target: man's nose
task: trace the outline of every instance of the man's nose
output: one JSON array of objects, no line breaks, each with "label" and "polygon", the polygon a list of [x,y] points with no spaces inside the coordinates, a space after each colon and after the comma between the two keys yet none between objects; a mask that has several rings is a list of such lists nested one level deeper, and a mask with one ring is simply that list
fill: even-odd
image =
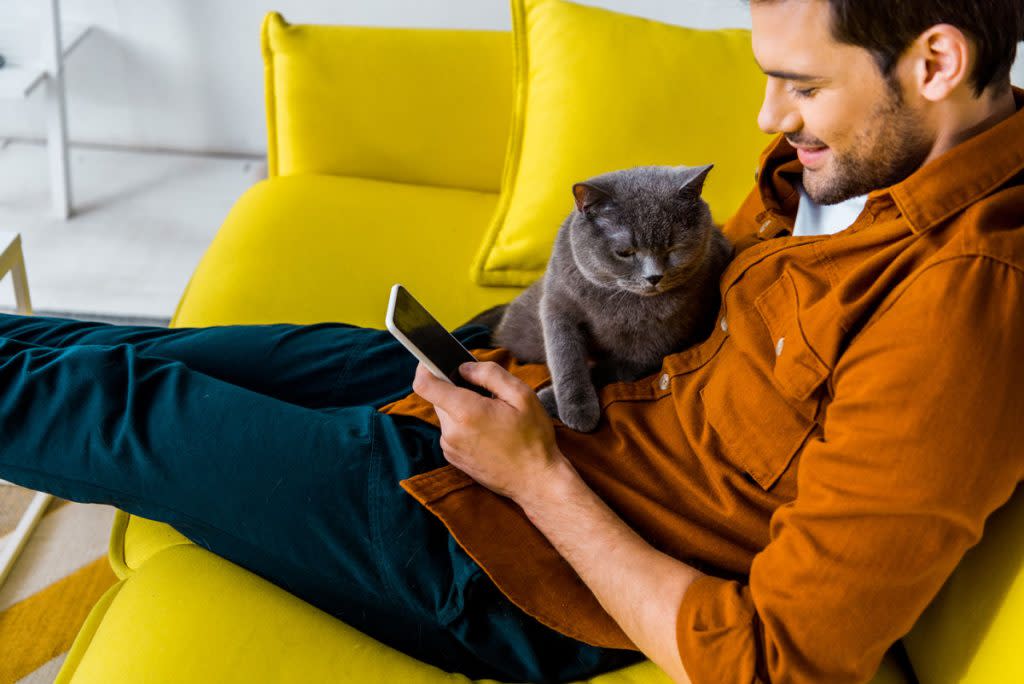
[{"label": "man's nose", "polygon": [[782,84],[775,79],[769,77],[766,87],[764,99],[757,119],[759,128],[767,134],[792,133],[798,131],[802,128],[802,121],[797,109],[793,107],[789,100],[782,91]]}]

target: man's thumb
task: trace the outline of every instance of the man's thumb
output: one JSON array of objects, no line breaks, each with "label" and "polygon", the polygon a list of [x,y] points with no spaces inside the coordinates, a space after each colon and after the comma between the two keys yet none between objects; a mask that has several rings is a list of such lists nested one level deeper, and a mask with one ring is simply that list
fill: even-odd
[{"label": "man's thumb", "polygon": [[528,386],[492,360],[484,362],[467,362],[460,365],[459,370],[465,379],[474,384],[490,391],[497,397],[509,401],[520,396],[524,388],[528,390]]}]

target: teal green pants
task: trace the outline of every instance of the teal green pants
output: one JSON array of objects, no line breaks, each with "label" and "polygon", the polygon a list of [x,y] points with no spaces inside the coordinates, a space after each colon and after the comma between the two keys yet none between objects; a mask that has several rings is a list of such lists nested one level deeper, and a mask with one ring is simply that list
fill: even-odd
[{"label": "teal green pants", "polygon": [[[168,523],[197,544],[261,576],[384,643],[428,663],[475,678],[540,682],[571,681],[640,661],[639,652],[591,647],[547,628],[510,603],[435,518],[399,487],[398,480],[444,465],[437,428],[416,419],[383,415],[375,409],[410,392],[416,360],[386,332],[336,323],[227,326],[173,329],[85,322],[59,318],[0,314],[0,478],[75,501],[110,504],[135,515]],[[468,348],[487,346],[487,328],[466,325],[455,333]]]}]

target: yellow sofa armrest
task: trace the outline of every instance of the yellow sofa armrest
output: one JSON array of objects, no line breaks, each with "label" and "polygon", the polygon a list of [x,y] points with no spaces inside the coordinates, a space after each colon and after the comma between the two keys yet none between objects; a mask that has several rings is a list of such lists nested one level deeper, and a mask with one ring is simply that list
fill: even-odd
[{"label": "yellow sofa armrest", "polygon": [[499,188],[507,148],[512,112],[513,51],[511,34],[504,31],[388,28],[290,24],[273,11],[263,19],[261,42],[264,61],[268,133],[268,163],[270,176],[316,173],[493,192]]},{"label": "yellow sofa armrest", "polygon": [[[187,682],[216,682],[220,684],[335,682],[342,684],[397,682],[404,684],[474,684],[469,678],[420,662],[364,634],[258,576],[198,546],[182,544],[155,554],[129,579],[116,584],[94,608],[74,643],[55,684],[108,684],[112,682],[146,682],[152,684]],[[647,660],[591,678],[588,684],[670,684],[666,675],[652,662]],[[883,663],[872,684],[906,684],[909,680],[891,654]],[[480,679],[475,684],[499,684],[495,680]]]},{"label": "yellow sofa armrest", "polygon": [[982,540],[967,552],[939,593],[903,641],[920,681],[938,684],[987,684],[991,682],[1024,682],[1024,659],[1020,655],[1022,635],[1024,631],[1024,484],[1020,484],[1008,503],[992,514],[985,524]]}]

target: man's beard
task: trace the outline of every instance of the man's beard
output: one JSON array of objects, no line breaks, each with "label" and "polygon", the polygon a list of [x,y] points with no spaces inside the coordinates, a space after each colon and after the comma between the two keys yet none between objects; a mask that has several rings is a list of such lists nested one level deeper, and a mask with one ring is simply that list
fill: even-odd
[{"label": "man's beard", "polygon": [[896,184],[904,179],[920,167],[930,152],[932,144],[920,127],[919,120],[911,109],[904,104],[898,84],[890,83],[887,90],[889,96],[875,107],[869,119],[855,138],[848,152],[840,153],[831,148],[831,167],[819,171],[803,170],[803,184],[806,192],[817,204],[830,205]]}]

